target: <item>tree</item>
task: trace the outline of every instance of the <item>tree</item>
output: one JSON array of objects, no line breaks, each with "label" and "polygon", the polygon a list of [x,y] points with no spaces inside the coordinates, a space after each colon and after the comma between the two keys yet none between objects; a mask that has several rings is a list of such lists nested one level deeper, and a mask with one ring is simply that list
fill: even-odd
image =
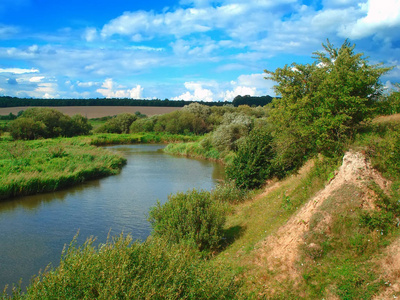
[{"label": "tree", "polygon": [[354,53],[354,46],[346,40],[340,48],[335,48],[328,40],[327,45],[323,44],[324,52],[314,52],[314,63],[303,65],[294,63],[277,69],[273,72],[266,70],[264,71],[271,76],[266,79],[272,79],[278,83],[275,87],[275,92],[283,98],[274,99],[269,111],[269,119],[274,127],[274,136],[276,140],[277,152],[286,168],[295,167],[302,162],[307,154],[314,152],[323,152],[327,154],[332,154],[340,151],[345,140],[352,137],[359,124],[370,119],[374,111],[375,103],[382,92],[382,86],[379,81],[379,77],[391,69],[380,64],[370,65],[367,58],[363,57],[363,53]]}]

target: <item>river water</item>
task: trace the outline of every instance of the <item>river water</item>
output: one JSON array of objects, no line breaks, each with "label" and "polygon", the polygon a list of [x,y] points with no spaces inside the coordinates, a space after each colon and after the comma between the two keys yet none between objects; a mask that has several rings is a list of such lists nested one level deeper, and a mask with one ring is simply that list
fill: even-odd
[{"label": "river water", "polygon": [[76,187],[57,192],[23,197],[0,203],[0,289],[9,284],[18,283],[22,278],[22,286],[27,286],[31,277],[51,263],[53,267],[58,265],[63,247],[68,244],[79,231],[78,243],[83,243],[87,237],[96,236],[98,242],[105,242],[108,234],[117,235],[122,232],[131,234],[134,239],[145,240],[152,231],[147,220],[148,209],[159,200],[163,204],[170,194],[195,188],[200,189],[211,190],[219,179],[223,178],[223,168],[219,165],[206,161],[190,159],[168,155],[162,152],[163,145],[148,145],[130,145],[107,147],[112,151],[118,151],[126,157],[128,162],[120,174],[97,180],[90,181]]}]

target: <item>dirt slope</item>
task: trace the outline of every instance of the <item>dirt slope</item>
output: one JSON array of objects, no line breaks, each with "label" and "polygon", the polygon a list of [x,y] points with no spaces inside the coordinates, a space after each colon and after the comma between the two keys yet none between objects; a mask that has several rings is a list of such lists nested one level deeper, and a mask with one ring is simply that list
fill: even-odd
[{"label": "dirt slope", "polygon": [[[347,152],[343,159],[343,163],[332,180],[307,203],[283,226],[273,235],[266,238],[257,250],[256,259],[256,264],[263,267],[267,268],[275,273],[278,281],[290,279],[295,282],[299,274],[295,264],[299,258],[299,247],[304,241],[304,234],[309,228],[309,224],[313,215],[325,200],[336,191],[346,185],[353,185],[361,189],[364,193],[363,198],[362,207],[366,209],[370,209],[374,207],[373,201],[374,193],[368,189],[367,182],[373,181],[380,186],[383,191],[389,191],[390,183],[385,179],[375,170],[371,166],[363,154],[358,152]],[[386,263],[387,277],[396,278],[400,277],[400,240],[387,249],[389,254],[386,259],[382,264]],[[391,288],[398,289],[398,285],[392,284]],[[376,299],[385,299],[384,297],[378,298]],[[324,221],[329,223],[329,219]],[[329,218],[328,214],[325,218]]]}]

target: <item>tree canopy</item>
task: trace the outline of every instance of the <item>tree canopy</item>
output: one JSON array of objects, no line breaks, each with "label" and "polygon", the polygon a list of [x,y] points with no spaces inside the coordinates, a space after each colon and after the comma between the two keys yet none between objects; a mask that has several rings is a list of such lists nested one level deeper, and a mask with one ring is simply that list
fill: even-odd
[{"label": "tree canopy", "polygon": [[323,44],[324,52],[313,52],[315,61],[311,64],[298,64],[294,63],[275,70],[275,72],[264,70],[270,76],[266,79],[271,79],[277,82],[274,91],[283,98],[273,100],[269,113],[269,119],[275,128],[274,135],[279,141],[277,145],[283,155],[292,154],[294,162],[303,157],[306,153],[314,150],[330,153],[339,151],[343,142],[352,135],[357,127],[361,122],[366,121],[373,115],[376,101],[382,92],[383,87],[379,80],[382,75],[391,69],[380,64],[374,65],[369,64],[368,59],[361,53],[354,53],[354,47],[347,39],[340,48],[335,48],[328,40],[327,44]]}]

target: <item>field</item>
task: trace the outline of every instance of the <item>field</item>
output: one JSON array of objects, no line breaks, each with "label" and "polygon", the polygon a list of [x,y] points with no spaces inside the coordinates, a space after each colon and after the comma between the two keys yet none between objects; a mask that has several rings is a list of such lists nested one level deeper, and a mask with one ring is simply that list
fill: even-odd
[{"label": "field", "polygon": [[[81,114],[89,119],[93,118],[97,118],[116,115],[123,113],[129,113],[133,114],[138,111],[143,114],[149,116],[168,113],[177,110],[181,109],[181,107],[162,107],[140,106],[62,106],[58,107],[51,107],[58,110],[65,114],[71,116],[77,114]],[[16,107],[0,108],[0,115],[8,115],[10,112],[16,115],[19,111],[27,109],[31,107]]]}]

